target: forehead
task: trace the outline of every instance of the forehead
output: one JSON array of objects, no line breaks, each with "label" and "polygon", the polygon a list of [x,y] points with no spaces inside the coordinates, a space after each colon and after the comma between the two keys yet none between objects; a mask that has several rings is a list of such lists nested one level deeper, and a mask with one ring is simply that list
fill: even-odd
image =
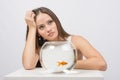
[{"label": "forehead", "polygon": [[48,14],[44,13],[39,13],[37,17],[36,18],[36,24],[38,25],[46,22],[47,20],[52,19]]}]

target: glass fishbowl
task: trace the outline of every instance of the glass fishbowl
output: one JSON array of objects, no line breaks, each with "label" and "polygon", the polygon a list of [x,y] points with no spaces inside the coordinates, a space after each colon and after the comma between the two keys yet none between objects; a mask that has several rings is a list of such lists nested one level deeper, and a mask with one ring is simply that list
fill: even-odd
[{"label": "glass fishbowl", "polygon": [[40,60],[42,67],[46,70],[50,72],[64,72],[65,70],[69,70],[73,69],[76,63],[77,57],[76,59],[77,55],[77,51],[73,44],[71,42],[65,41],[58,41],[54,42],[45,42],[41,48],[40,53]]}]

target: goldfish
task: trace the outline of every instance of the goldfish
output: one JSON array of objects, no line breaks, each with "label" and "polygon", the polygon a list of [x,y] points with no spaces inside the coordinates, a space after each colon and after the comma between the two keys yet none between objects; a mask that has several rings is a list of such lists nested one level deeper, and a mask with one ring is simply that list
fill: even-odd
[{"label": "goldfish", "polygon": [[59,66],[63,66],[69,64],[67,62],[63,61],[59,62],[57,62],[58,67]]}]

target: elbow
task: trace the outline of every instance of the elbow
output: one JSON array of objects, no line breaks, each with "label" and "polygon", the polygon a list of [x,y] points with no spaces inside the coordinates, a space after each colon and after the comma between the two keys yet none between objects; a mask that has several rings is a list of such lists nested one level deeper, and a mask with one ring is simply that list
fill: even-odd
[{"label": "elbow", "polygon": [[32,62],[31,64],[31,61],[29,61],[23,58],[22,60],[23,68],[27,70],[31,70],[35,68],[35,66]]},{"label": "elbow", "polygon": [[29,70],[31,70],[35,68],[35,66],[30,63],[24,61],[22,62],[24,69]]},{"label": "elbow", "polygon": [[106,62],[101,62],[99,65],[99,70],[104,71],[108,70],[107,69],[107,65]]},{"label": "elbow", "polygon": [[29,70],[31,70],[35,68],[36,67],[34,67],[30,65],[23,65],[24,69]]}]

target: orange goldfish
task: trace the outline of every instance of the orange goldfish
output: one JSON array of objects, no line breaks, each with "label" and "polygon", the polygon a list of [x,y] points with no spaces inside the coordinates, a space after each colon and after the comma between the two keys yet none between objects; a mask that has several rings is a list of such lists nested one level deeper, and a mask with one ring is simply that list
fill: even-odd
[{"label": "orange goldfish", "polygon": [[66,61],[60,61],[62,62],[57,62],[58,67],[59,66],[63,66],[69,63],[65,62]]}]

